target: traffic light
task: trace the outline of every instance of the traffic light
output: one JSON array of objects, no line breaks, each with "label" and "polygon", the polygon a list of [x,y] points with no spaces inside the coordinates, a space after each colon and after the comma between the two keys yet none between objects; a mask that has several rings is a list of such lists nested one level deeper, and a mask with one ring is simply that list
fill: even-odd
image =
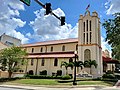
[{"label": "traffic light", "polygon": [[61,16],[61,26],[65,25],[65,17],[63,16]]},{"label": "traffic light", "polygon": [[46,11],[46,15],[47,15],[52,12],[51,5],[51,3],[46,3],[46,7],[45,5]]}]

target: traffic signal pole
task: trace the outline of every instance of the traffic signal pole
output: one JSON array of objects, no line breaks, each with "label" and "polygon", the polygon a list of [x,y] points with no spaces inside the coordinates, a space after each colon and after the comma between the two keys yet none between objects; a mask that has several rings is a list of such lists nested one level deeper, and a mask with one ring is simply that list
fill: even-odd
[{"label": "traffic signal pole", "polygon": [[[63,23],[65,23],[65,19],[64,17],[64,20],[62,20],[63,18],[58,17],[55,13],[52,12],[52,8],[51,10],[51,14],[55,16],[55,17],[61,21],[64,21]],[[37,3],[45,9],[46,9],[46,6],[44,4],[37,0],[35,0]],[[63,24],[60,25],[62,26]]]},{"label": "traffic signal pole", "polygon": [[52,15],[53,15],[58,19],[61,21],[60,17],[59,17],[55,14],[52,12],[51,11]]},{"label": "traffic signal pole", "polygon": [[[45,5],[40,2],[41,1],[35,0],[37,3],[45,9],[46,9],[46,15],[51,14],[55,16],[55,17],[61,21],[61,26],[64,25],[65,25],[65,16],[58,17],[54,12],[53,14],[51,7],[51,3],[46,3]],[[30,1],[32,0],[19,0],[22,2],[29,6],[30,6]]]},{"label": "traffic signal pole", "polygon": [[44,3],[43,5],[40,1],[36,0],[35,0],[39,5],[46,9]]},{"label": "traffic signal pole", "polygon": [[[41,1],[35,0],[37,3],[45,9],[46,9],[45,5],[40,2]],[[61,20],[60,17],[59,17],[55,14],[52,12],[50,13],[55,16],[57,19]]]}]

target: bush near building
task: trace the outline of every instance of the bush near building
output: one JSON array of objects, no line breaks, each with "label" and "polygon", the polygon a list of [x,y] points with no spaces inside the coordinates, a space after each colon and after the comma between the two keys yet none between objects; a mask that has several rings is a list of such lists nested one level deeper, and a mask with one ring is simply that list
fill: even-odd
[{"label": "bush near building", "polygon": [[73,78],[69,75],[59,76],[53,76],[41,75],[27,75],[26,78],[35,79],[61,79],[66,80],[71,79]]}]

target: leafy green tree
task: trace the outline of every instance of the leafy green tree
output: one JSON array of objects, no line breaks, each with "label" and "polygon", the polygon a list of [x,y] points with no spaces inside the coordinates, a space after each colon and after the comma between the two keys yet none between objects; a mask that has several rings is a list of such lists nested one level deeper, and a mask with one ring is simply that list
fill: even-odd
[{"label": "leafy green tree", "polygon": [[66,70],[66,76],[68,73],[68,69],[67,71],[68,67],[71,67],[72,70],[74,65],[72,62],[68,63],[64,61],[62,62],[61,63],[61,67],[64,66]]},{"label": "leafy green tree", "polygon": [[92,74],[92,69],[91,68],[93,65],[96,69],[98,65],[96,61],[97,60],[87,60],[85,61],[84,62],[84,67],[89,67],[90,69],[90,74]]},{"label": "leafy green tree", "polygon": [[10,48],[5,48],[5,49],[1,51],[0,56],[1,69],[4,70],[8,70],[9,76],[10,79],[13,72],[18,70],[19,68],[20,70],[20,65],[24,63],[22,62],[25,60],[21,59],[26,55],[27,55],[25,50],[23,50],[19,47],[16,47],[14,46]]},{"label": "leafy green tree", "polygon": [[117,13],[113,15],[115,17],[112,19],[105,20],[105,23],[104,21],[103,26],[106,30],[106,35],[107,33],[106,38],[106,42],[107,40],[109,45],[110,44],[113,49],[111,50],[113,51],[112,56],[117,59],[120,60],[120,13]]},{"label": "leafy green tree", "polygon": [[120,60],[120,45],[116,45],[118,46],[114,46],[112,49],[112,57],[115,59]]}]

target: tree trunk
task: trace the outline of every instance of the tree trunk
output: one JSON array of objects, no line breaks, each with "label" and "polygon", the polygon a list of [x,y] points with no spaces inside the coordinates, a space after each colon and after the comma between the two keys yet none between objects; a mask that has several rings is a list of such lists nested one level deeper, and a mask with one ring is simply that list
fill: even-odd
[{"label": "tree trunk", "polygon": [[66,71],[66,76],[68,74],[68,70],[67,69],[69,68],[65,67]]},{"label": "tree trunk", "polygon": [[90,67],[90,74],[92,74],[92,69]]},{"label": "tree trunk", "polygon": [[12,74],[12,72],[8,72],[9,74],[8,78],[11,78]]}]

